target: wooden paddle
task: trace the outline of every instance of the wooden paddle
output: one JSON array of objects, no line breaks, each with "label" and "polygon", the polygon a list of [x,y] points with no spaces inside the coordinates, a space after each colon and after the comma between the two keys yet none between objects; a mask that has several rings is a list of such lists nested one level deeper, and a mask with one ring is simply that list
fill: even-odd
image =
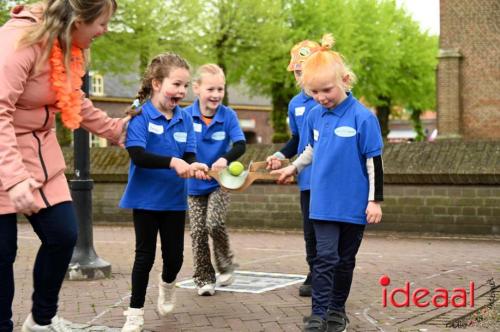
[{"label": "wooden paddle", "polygon": [[[267,163],[266,161],[261,161],[257,162],[250,162],[248,169],[238,176],[231,175],[228,170],[227,167],[220,171],[214,171],[210,170],[208,174],[217,180],[221,187],[228,191],[241,192],[247,189],[254,181],[259,180],[275,181],[279,179],[279,174],[270,174],[269,170],[266,169]],[[288,166],[290,162],[288,159],[282,161],[282,167]]]}]

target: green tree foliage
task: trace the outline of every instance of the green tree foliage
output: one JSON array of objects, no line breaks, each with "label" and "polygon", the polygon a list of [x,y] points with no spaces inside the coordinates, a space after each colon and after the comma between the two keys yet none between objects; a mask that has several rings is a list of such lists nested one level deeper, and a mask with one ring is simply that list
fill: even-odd
[{"label": "green tree foliage", "polygon": [[2,1],[0,3],[0,25],[2,25],[7,21],[10,16],[9,15],[9,10],[11,6],[8,6],[10,5],[6,2]]},{"label": "green tree foliage", "polygon": [[[214,61],[224,70],[228,84],[238,84],[242,78],[246,77],[249,71],[260,67],[260,60],[269,56],[275,46],[274,42],[282,30],[281,17],[281,1],[267,0],[256,1],[252,0],[205,0],[203,4],[203,10],[198,18],[199,28],[197,27],[199,42],[197,43],[206,57],[204,62]],[[225,101],[227,103],[227,93]]]},{"label": "green tree foliage", "polygon": [[0,0],[0,26],[4,24],[10,17],[10,10],[17,4],[27,4],[37,2],[37,0],[30,0],[18,1],[4,0]]},{"label": "green tree foliage", "polygon": [[57,139],[60,145],[63,146],[70,146],[72,142],[72,131],[65,127],[64,126],[61,119],[61,113],[57,113],[56,116],[56,133]]},{"label": "green tree foliage", "polygon": [[135,72],[142,75],[152,57],[162,52],[173,51],[189,59],[195,59],[199,57],[193,40],[194,32],[190,30],[200,8],[196,0],[150,0],[146,1],[120,0],[117,12],[113,17],[107,34],[103,37],[97,39],[92,48],[92,66],[101,72],[126,73]]},{"label": "green tree foliage", "polygon": [[274,141],[282,141],[287,139],[286,119],[288,102],[299,89],[290,73],[286,71],[291,47],[299,41],[306,39],[319,41],[323,33],[332,32],[336,40],[334,50],[341,52],[359,79],[352,93],[377,109],[384,136],[388,134],[388,118],[394,104],[412,110],[425,110],[433,107],[435,98],[435,73],[437,49],[437,38],[421,31],[409,15],[392,0],[232,0],[153,0],[142,2],[131,0],[122,0],[106,36],[98,39],[93,47],[93,65],[102,72],[129,73],[133,71],[142,73],[150,58],[161,51],[172,50],[182,55],[196,65],[208,62],[216,62],[225,70],[228,84],[243,83],[251,88],[252,93],[260,93],[271,97],[273,106],[272,123],[275,133]]}]

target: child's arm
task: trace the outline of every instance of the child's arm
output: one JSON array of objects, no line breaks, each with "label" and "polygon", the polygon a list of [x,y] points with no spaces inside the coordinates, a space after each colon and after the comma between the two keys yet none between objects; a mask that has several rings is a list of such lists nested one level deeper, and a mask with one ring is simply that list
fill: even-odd
[{"label": "child's arm", "polygon": [[172,159],[171,168],[175,169],[179,177],[186,178],[194,177],[200,180],[209,180],[210,178],[207,174],[208,170],[208,166],[202,163],[197,162],[196,158],[196,154],[193,152],[185,152],[182,159],[177,158],[173,157]]},{"label": "child's arm", "polygon": [[275,170],[281,168],[282,166],[281,160],[285,159],[289,159],[296,155],[298,150],[299,142],[299,131],[296,122],[291,102],[290,102],[288,106],[288,112],[289,126],[292,136],[283,148],[271,155],[266,158],[267,165],[266,168],[270,170]]},{"label": "child's arm", "polygon": [[281,184],[291,182],[292,176],[296,175],[299,172],[306,167],[312,162],[313,150],[312,145],[307,145],[305,149],[293,163],[289,166],[279,169],[271,171],[270,174],[279,174],[280,176],[277,182]]},{"label": "child's arm", "polygon": [[244,154],[246,150],[246,144],[245,140],[241,140],[234,142],[232,148],[225,154],[219,158],[211,165],[211,169],[215,170],[219,170],[225,168],[231,162],[236,160]]},{"label": "child's arm", "polygon": [[367,158],[366,164],[369,182],[369,187],[368,204],[366,210],[366,218],[367,222],[371,224],[375,224],[380,222],[382,218],[382,212],[379,201],[380,202],[384,200],[383,195],[383,163],[381,155],[370,158]]},{"label": "child's arm", "polygon": [[292,134],[292,136],[290,139],[282,149],[267,157],[266,160],[268,164],[266,168],[273,170],[278,169],[282,167],[281,160],[287,159],[291,158],[296,155],[296,152],[298,148],[299,142],[299,134]]}]

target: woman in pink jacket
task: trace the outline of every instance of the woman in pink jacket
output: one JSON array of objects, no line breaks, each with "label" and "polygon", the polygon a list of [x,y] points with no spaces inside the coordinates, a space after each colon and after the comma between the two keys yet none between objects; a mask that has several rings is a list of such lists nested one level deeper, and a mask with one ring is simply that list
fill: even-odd
[{"label": "woman in pink jacket", "polygon": [[12,17],[0,30],[0,158],[0,331],[13,331],[12,304],[14,293],[13,264],[16,256],[17,242],[16,213],[23,213],[28,219],[42,243],[36,258],[33,276],[34,282],[33,303],[31,313],[23,324],[22,331],[66,331],[63,321],[56,316],[58,296],[77,237],[77,223],[65,174],[65,163],[54,129],[55,113],[61,112],[63,124],[72,130],[80,127],[118,143],[127,119],[111,119],[102,111],[95,108],[80,90],[87,52],[93,40],[106,32],[108,23],[117,6],[115,0],[46,0],[42,3],[30,6],[17,6],[12,11]]}]

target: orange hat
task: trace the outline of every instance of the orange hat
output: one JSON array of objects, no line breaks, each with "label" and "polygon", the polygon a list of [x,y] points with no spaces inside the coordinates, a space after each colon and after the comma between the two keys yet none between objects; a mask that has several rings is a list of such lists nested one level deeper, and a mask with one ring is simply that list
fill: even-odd
[{"label": "orange hat", "polygon": [[295,45],[291,50],[290,55],[291,53],[291,60],[287,68],[288,71],[301,70],[301,63],[305,61],[309,56],[320,49],[320,45],[314,41],[304,40]]}]

